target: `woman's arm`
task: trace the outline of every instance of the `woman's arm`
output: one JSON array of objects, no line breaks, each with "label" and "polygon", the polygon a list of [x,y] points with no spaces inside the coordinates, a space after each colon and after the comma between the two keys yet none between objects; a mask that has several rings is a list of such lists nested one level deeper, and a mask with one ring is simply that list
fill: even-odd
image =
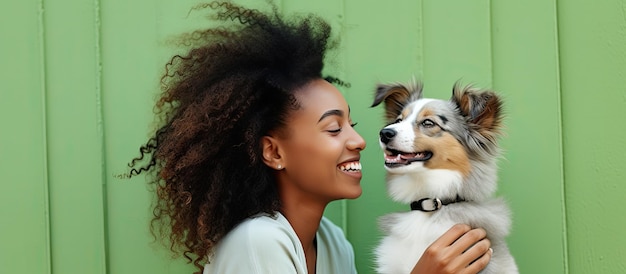
[{"label": "woman's arm", "polygon": [[450,229],[428,247],[411,272],[411,274],[449,274],[453,273],[468,274],[473,274],[477,273],[486,267],[489,262],[493,251],[490,247],[491,243],[486,237],[486,231],[482,229],[471,229],[470,225],[458,224]]}]

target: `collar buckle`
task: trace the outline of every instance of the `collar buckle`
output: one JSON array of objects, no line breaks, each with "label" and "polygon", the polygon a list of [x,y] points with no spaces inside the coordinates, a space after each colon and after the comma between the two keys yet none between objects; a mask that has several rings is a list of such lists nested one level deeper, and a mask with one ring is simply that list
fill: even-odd
[{"label": "collar buckle", "polygon": [[438,198],[424,198],[417,201],[411,203],[411,206],[410,204],[412,210],[419,210],[425,212],[431,212],[439,210],[443,205],[440,199]]},{"label": "collar buckle", "polygon": [[410,204],[411,210],[417,210],[425,212],[433,212],[438,210],[442,208],[443,206],[459,202],[465,202],[466,200],[457,195],[455,199],[445,200],[443,201],[438,198],[425,198],[415,201]]}]

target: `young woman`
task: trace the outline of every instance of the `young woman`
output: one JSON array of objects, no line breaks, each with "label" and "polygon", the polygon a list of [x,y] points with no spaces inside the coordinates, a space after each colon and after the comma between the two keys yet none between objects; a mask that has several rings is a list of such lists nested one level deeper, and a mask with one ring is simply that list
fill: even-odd
[{"label": "young woman", "polygon": [[[161,123],[154,136],[141,149],[141,156],[133,160],[131,175],[151,170],[158,198],[154,210],[153,230],[171,242],[173,251],[180,251],[204,273],[356,273],[353,250],[339,228],[323,217],[324,210],[329,202],[340,199],[353,199],[362,195],[360,153],[365,147],[365,141],[353,128],[349,107],[340,92],[330,82],[342,83],[334,78],[322,76],[325,53],[336,44],[330,38],[331,29],[327,23],[312,15],[287,20],[275,10],[267,14],[228,3],[213,2],[202,7],[215,11],[223,24],[219,27],[196,32],[188,42],[194,46],[187,55],[173,57],[162,80],[163,94],[156,105]],[[491,254],[484,230],[458,224],[432,244],[414,268],[413,273],[477,273],[488,263]],[[139,165],[144,156],[150,157],[149,164]]]}]

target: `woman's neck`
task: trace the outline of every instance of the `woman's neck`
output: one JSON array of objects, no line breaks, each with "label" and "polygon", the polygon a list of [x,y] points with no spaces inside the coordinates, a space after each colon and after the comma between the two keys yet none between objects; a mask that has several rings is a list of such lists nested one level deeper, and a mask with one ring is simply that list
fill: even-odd
[{"label": "woman's neck", "polygon": [[289,222],[296,234],[303,248],[307,266],[309,273],[315,273],[315,268],[317,257],[317,251],[315,242],[315,238],[325,209],[329,202],[308,192],[302,190],[295,184],[279,180],[279,193],[281,205],[280,212]]},{"label": "woman's neck", "polygon": [[308,271],[308,273],[316,273],[317,254],[316,235],[324,210],[324,206],[305,206],[299,203],[293,204],[291,205],[283,200],[283,205],[281,208],[281,212],[289,222],[298,237],[303,248],[305,258]]},{"label": "woman's neck", "polygon": [[305,252],[315,250],[314,241],[324,210],[324,206],[312,206],[300,204],[290,205],[283,200],[283,204],[280,211],[285,217],[287,219],[297,235],[302,245]]}]

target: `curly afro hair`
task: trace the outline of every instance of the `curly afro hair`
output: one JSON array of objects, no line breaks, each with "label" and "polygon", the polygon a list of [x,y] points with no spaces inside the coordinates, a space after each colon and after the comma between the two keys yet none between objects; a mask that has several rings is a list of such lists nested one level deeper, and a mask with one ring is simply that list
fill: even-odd
[{"label": "curly afro hair", "polygon": [[[161,79],[162,94],[156,104],[155,111],[160,122],[153,136],[140,149],[140,156],[130,162],[130,177],[150,171],[150,181],[155,186],[157,197],[153,210],[152,231],[155,235],[168,240],[172,251],[180,252],[200,269],[218,242],[236,225],[248,217],[261,213],[273,214],[281,207],[273,171],[262,162],[261,138],[284,126],[288,113],[299,107],[293,92],[313,80],[321,78],[326,51],[337,45],[330,38],[332,29],[325,21],[313,15],[299,16],[287,20],[274,8],[268,13],[247,9],[232,3],[212,2],[193,9],[210,9],[221,24],[217,27],[196,31],[183,36],[183,43],[192,46],[186,55],[176,55],[165,65],[165,73]],[[347,85],[334,77],[326,77],[327,81]]]}]

